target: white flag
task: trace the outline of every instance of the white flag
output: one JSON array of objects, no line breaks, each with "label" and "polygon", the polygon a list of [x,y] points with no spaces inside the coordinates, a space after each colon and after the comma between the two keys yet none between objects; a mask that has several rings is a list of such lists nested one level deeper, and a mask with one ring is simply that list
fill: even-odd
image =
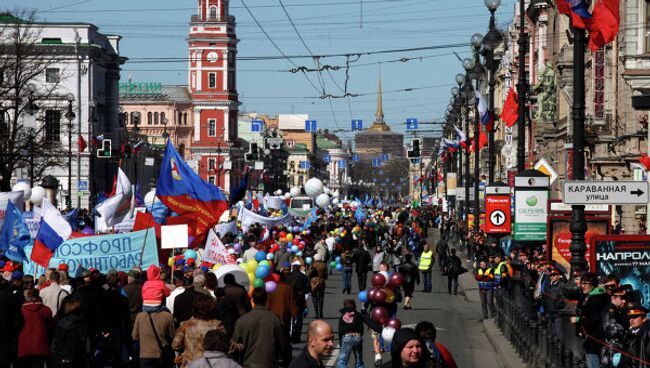
[{"label": "white flag", "polygon": [[478,106],[479,118],[482,119],[484,115],[488,112],[488,106],[487,101],[480,91],[475,91],[475,95],[478,100]]},{"label": "white flag", "polygon": [[115,195],[108,198],[96,207],[96,211],[100,216],[96,221],[96,231],[103,232],[107,231],[116,224],[120,223],[126,219],[131,214],[132,200],[133,193],[131,184],[128,178],[122,170],[118,167],[118,174]]}]

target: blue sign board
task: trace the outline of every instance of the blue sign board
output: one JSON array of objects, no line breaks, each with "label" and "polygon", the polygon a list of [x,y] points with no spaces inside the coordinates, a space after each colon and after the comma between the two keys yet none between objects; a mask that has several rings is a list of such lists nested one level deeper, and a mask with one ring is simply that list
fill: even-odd
[{"label": "blue sign board", "polygon": [[351,159],[352,159],[353,162],[357,162],[361,159],[360,158],[358,154],[353,154]]},{"label": "blue sign board", "polygon": [[323,161],[327,163],[331,162],[331,156],[328,154],[324,154],[323,159]]},{"label": "blue sign board", "polygon": [[380,167],[381,165],[381,159],[379,158],[374,158],[372,161],[372,166],[375,167]]},{"label": "blue sign board", "polygon": [[416,118],[410,118],[406,119],[406,125],[407,125],[406,129],[409,130],[417,130],[418,128],[418,119]]},{"label": "blue sign board", "polygon": [[252,120],[251,125],[251,131],[254,132],[262,132],[264,124],[265,123],[261,120]]},{"label": "blue sign board", "polygon": [[88,185],[88,181],[79,181],[77,185],[78,186],[77,190],[80,191],[87,191],[89,190]]},{"label": "blue sign board", "polygon": [[305,123],[305,131],[307,132],[311,132],[316,133],[317,131],[317,121],[315,120],[306,120]]},{"label": "blue sign board", "polygon": [[309,169],[310,167],[310,162],[308,161],[300,161],[299,168],[304,169]]},{"label": "blue sign board", "polygon": [[345,169],[347,165],[346,166],[346,161],[344,160],[338,160],[338,168],[341,169]]},{"label": "blue sign board", "polygon": [[351,122],[351,130],[353,131],[357,130],[361,130],[363,129],[363,125],[362,120],[358,119],[353,119]]},{"label": "blue sign board", "polygon": [[383,161],[389,161],[389,154],[385,153],[381,155],[380,158]]}]

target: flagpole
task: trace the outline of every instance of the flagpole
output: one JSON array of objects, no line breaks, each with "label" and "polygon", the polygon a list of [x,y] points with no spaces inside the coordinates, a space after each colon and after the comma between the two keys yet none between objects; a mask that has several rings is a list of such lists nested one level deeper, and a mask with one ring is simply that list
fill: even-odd
[{"label": "flagpole", "polygon": [[527,87],[526,68],[525,64],[526,60],[526,54],[528,43],[528,36],[525,30],[525,0],[519,0],[519,32],[517,44],[518,44],[518,77],[517,88],[518,96],[517,149],[516,158],[517,156],[517,171],[520,172],[525,169],[525,156],[526,106],[526,91]]}]

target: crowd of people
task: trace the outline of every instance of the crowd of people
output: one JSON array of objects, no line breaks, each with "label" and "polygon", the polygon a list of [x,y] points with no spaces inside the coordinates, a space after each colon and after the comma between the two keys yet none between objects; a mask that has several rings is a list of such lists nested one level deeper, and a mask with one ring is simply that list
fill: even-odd
[{"label": "crowd of people", "polygon": [[[431,277],[436,255],[443,258],[442,268],[449,277],[449,294],[458,292],[457,276],[464,268],[453,250],[443,241],[434,246],[426,242],[428,229],[440,226],[442,218],[436,207],[402,208],[369,208],[367,219],[356,218],[353,210],[342,208],[320,213],[308,230],[282,226],[267,229],[257,226],[223,235],[226,244],[238,243],[236,259],[244,267],[264,251],[272,272],[264,280],[274,280],[273,289],[252,282],[246,286],[230,272],[218,279],[213,267],[194,259],[170,258],[170,262],[126,271],[86,269],[69,270],[65,263],[40,275],[23,275],[18,264],[1,260],[0,303],[0,344],[8,348],[0,350],[0,366],[31,367],[229,367],[321,367],[336,344],[332,327],[323,318],[339,317],[337,367],[346,367],[354,354],[356,367],[364,366],[361,350],[365,330],[371,330],[376,364],[382,364],[381,353],[390,352],[391,359],[383,364],[388,367],[456,367],[452,355],[436,339],[436,329],[430,321],[419,322],[415,329],[401,327],[398,309],[412,309],[416,285],[423,284],[422,292],[432,292]],[[326,288],[332,272],[342,272],[341,294],[353,294],[352,273],[356,272],[359,308],[354,298],[345,299],[336,316],[325,316]],[[300,251],[292,250],[283,234],[292,233],[302,242]],[[307,328],[307,339],[302,338],[303,320],[310,315],[315,318]],[[294,357],[291,345],[306,342],[304,350]],[[278,250],[271,253],[270,244],[280,244]],[[270,232],[271,241],[264,240],[264,231]]]}]

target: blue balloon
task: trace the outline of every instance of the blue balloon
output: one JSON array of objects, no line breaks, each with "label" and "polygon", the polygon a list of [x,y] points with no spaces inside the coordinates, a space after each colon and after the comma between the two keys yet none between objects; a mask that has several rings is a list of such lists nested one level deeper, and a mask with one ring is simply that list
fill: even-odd
[{"label": "blue balloon", "polygon": [[341,257],[339,256],[338,255],[335,259],[336,262],[339,263],[341,262]]},{"label": "blue balloon", "polygon": [[336,265],[336,270],[341,271],[343,269],[343,265],[339,263]]},{"label": "blue balloon", "polygon": [[256,278],[263,279],[270,275],[271,270],[269,266],[264,264],[257,266],[255,273]]},{"label": "blue balloon", "polygon": [[184,257],[185,259],[189,259],[191,258],[195,260],[196,261],[198,257],[197,252],[193,250],[186,250],[184,253]]},{"label": "blue balloon", "polygon": [[260,262],[266,259],[266,253],[262,251],[258,251],[255,256],[255,258],[257,262]]},{"label": "blue balloon", "polygon": [[309,265],[311,265],[313,260],[312,257],[306,257],[305,259],[305,263]]},{"label": "blue balloon", "polygon": [[273,253],[269,253],[269,255],[268,253],[266,257],[267,259],[268,260],[273,260],[274,258],[275,257]]},{"label": "blue balloon", "polygon": [[291,250],[293,253],[297,253],[299,251],[299,247],[297,245],[293,245],[291,248]]},{"label": "blue balloon", "polygon": [[297,255],[295,256],[302,257],[303,254],[302,251],[299,251],[295,254]]},{"label": "blue balloon", "polygon": [[363,303],[367,303],[369,301],[368,297],[368,293],[366,290],[362,290],[364,291],[359,292],[358,297],[359,301]]}]

